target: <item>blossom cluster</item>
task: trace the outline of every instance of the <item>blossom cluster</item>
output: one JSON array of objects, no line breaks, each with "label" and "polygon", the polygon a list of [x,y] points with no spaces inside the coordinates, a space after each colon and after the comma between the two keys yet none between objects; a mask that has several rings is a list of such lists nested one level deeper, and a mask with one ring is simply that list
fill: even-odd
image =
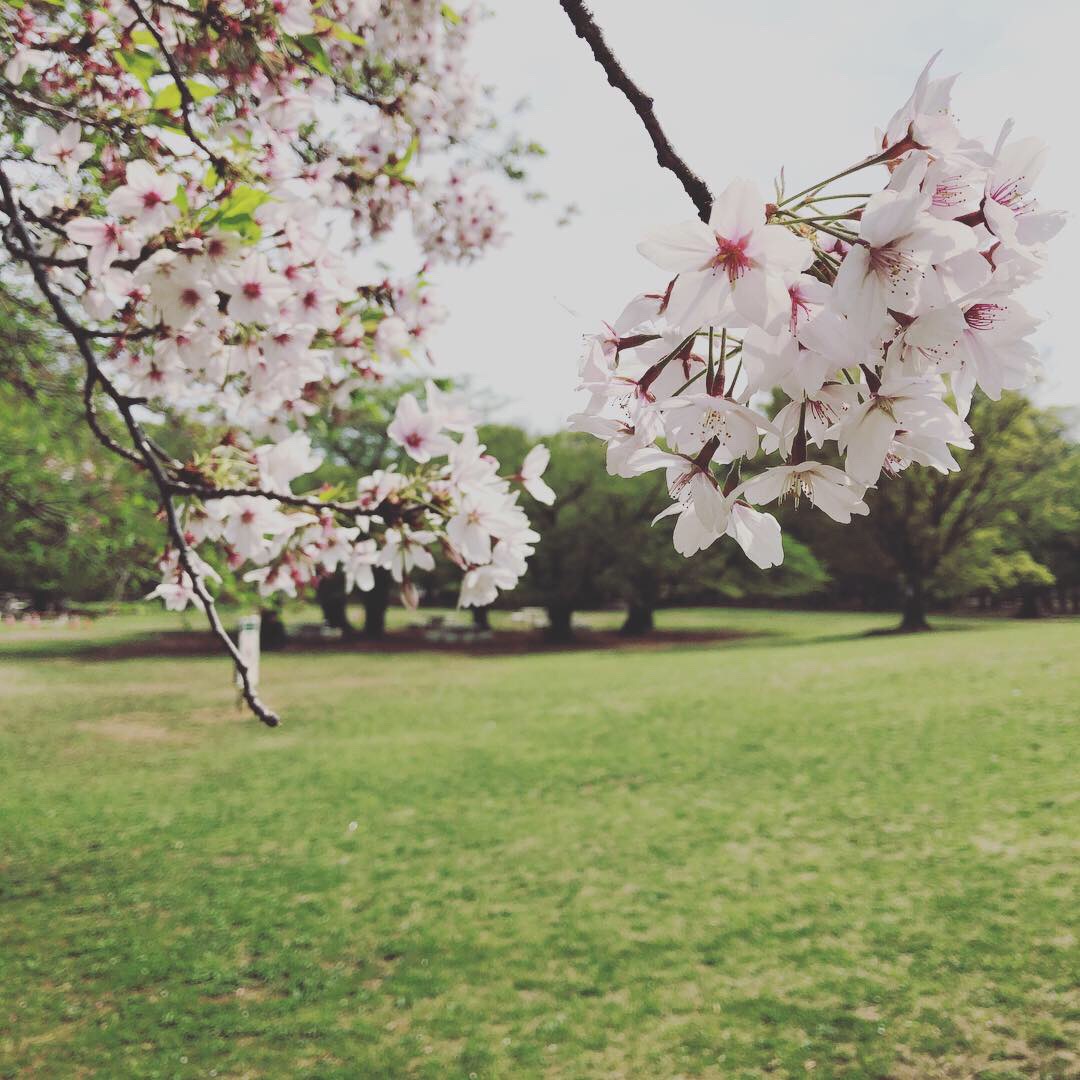
[{"label": "blossom cluster", "polygon": [[[279,592],[295,598],[299,590],[341,567],[347,591],[373,589],[375,567],[387,569],[408,603],[415,604],[418,595],[412,571],[435,569],[434,548],[441,548],[462,571],[461,605],[490,605],[500,590],[514,588],[538,539],[518,501],[517,485],[540,501],[550,504],[555,495],[541,478],[549,457],[545,446],[533,447],[515,477],[500,477],[498,462],[486,453],[462,404],[429,382],[425,409],[412,394],[402,395],[387,434],[418,466],[413,471],[379,470],[360,479],[345,525],[338,505],[290,509],[278,500],[261,495],[226,495],[199,506],[186,518],[188,541],[196,546],[208,541],[222,547],[232,568],[255,564],[244,576],[265,594]],[[293,481],[317,468],[321,460],[306,433],[297,430],[281,440],[254,448],[259,490],[289,497]],[[200,600],[174,554],[168,551],[162,561],[163,581],[154,592],[172,609],[181,609]],[[203,576],[212,572],[202,563]]]},{"label": "blossom cluster", "polygon": [[[664,468],[672,503],[657,518],[675,516],[674,547],[688,557],[727,534],[763,569],[784,559],[780,525],[762,506],[791,495],[843,523],[868,512],[865,492],[915,464],[946,472],[959,469],[953,448],[970,449],[972,433],[965,420],[975,386],[994,399],[1032,379],[1038,356],[1029,338],[1037,323],[1016,295],[1044,269],[1047,245],[1065,218],[1041,206],[1032,191],[1046,154],[1038,139],[1013,139],[1010,121],[992,148],[962,134],[949,106],[953,78],[932,79],[930,61],[909,98],[880,134],[880,151],[797,194],[787,195],[780,184],[768,203],[750,181],[735,180],[714,200],[709,221],[693,220],[654,230],[638,246],[641,255],[674,277],[631,301],[618,319],[587,339],[579,374],[590,399],[570,424],[606,441],[609,472],[628,477]],[[875,192],[862,178],[871,167],[884,173],[884,186]],[[837,189],[841,181],[859,175],[856,194]]]},{"label": "blossom cluster", "polygon": [[[414,466],[356,478],[355,490],[295,494],[291,486],[320,464],[304,426],[324,406],[342,407],[408,360],[426,362],[425,338],[443,311],[431,299],[425,274],[391,280],[377,269],[372,243],[402,219],[409,222],[429,264],[473,259],[502,238],[502,212],[480,177],[452,158],[453,147],[489,123],[463,59],[474,17],[434,0],[402,4],[363,0],[178,0],[107,0],[94,6],[60,1],[47,5],[6,5],[0,104],[6,124],[1,149],[12,200],[0,210],[4,242],[13,261],[41,268],[49,297],[72,312],[87,364],[87,404],[101,391],[117,405],[194,414],[221,439],[184,463],[160,458],[169,497],[178,500],[183,540],[165,552],[158,595],[177,608],[196,601],[215,573],[194,548],[212,544],[265,593],[289,592],[341,567],[351,587],[371,588],[376,565],[390,570],[407,600],[417,595],[411,571],[430,568],[439,547],[463,570],[462,604],[487,603],[518,580],[536,538],[517,503],[516,484],[551,497],[539,478],[545,452],[539,447],[514,477],[502,478],[461,407],[431,386],[426,410],[404,398],[389,434]],[[31,237],[28,252],[15,225]]]}]

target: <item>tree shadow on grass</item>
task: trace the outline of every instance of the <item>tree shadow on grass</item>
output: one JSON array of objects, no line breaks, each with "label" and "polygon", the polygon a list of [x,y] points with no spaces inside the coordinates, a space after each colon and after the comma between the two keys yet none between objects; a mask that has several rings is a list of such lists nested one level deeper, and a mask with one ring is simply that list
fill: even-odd
[{"label": "tree shadow on grass", "polygon": [[[758,639],[776,636],[780,631],[709,630],[658,630],[645,637],[627,638],[616,631],[580,630],[570,642],[551,642],[540,632],[516,631],[496,632],[489,640],[452,642],[428,640],[420,630],[401,630],[374,641],[359,636],[347,639],[292,639],[270,655],[304,656],[351,655],[383,655],[432,653],[481,658],[559,653],[662,650],[727,644],[750,638]],[[222,655],[219,641],[207,631],[166,631],[135,635],[113,640],[21,642],[4,647],[0,642],[0,660],[65,659],[84,662],[134,659],[200,658]]]},{"label": "tree shadow on grass", "polygon": [[[882,638],[923,637],[928,631],[902,631],[898,625],[829,633],[804,633],[788,628],[657,629],[647,635],[627,638],[616,630],[579,629],[568,643],[548,641],[541,631],[499,630],[488,640],[430,641],[420,628],[397,630],[376,641],[361,637],[334,639],[290,638],[285,647],[267,654],[293,656],[437,654],[480,658],[596,652],[638,652],[712,648],[791,647],[873,641]],[[0,637],[0,666],[6,660],[69,660],[84,663],[131,659],[208,658],[223,655],[217,639],[207,631],[167,630],[85,640],[54,638],[6,643]],[[978,620],[952,621],[945,619],[929,627],[935,634],[986,629]]]}]

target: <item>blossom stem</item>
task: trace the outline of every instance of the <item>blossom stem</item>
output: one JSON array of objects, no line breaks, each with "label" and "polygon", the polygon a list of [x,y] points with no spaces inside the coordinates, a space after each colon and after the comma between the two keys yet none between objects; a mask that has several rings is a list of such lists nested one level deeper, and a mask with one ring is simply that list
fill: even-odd
[{"label": "blossom stem", "polygon": [[[702,371],[691,377],[680,387],[675,392],[673,396],[677,397],[703,377],[707,377],[707,371]],[[708,382],[706,382],[706,388],[708,388]]]},{"label": "blossom stem", "polygon": [[715,378],[714,349],[714,328],[710,325],[708,333],[708,362],[706,382],[706,393],[712,394]]},{"label": "blossom stem", "polygon": [[819,191],[834,182],[865,168],[884,163],[896,156],[898,152],[896,148],[888,148],[880,154],[867,158],[820,182],[812,185],[795,194],[780,201],[777,206],[781,208],[805,196]]},{"label": "blossom stem", "polygon": [[831,219],[801,218],[784,210],[780,212],[784,214],[790,216],[793,220],[780,222],[787,227],[798,224],[807,224],[818,230],[846,242],[853,242],[858,240],[858,236],[849,230],[837,228],[833,225],[828,225],[823,222]]},{"label": "blossom stem", "polygon": [[672,351],[651,367],[638,382],[639,388],[643,391],[647,391],[651,384],[664,370],[671,360],[689,351],[700,330],[696,330],[689,335]]},{"label": "blossom stem", "polygon": [[731,392],[734,388],[741,373],[743,362],[741,356],[736,367],[734,375],[729,384],[729,396],[731,396]]},{"label": "blossom stem", "polygon": [[723,394],[725,390],[725,365],[727,350],[727,331],[726,327],[722,329],[720,352],[716,378],[714,380],[712,391],[714,395]]},{"label": "blossom stem", "polygon": [[799,209],[803,206],[808,206],[823,201],[843,200],[868,199],[872,197],[872,193],[853,193],[851,194],[842,194],[820,195],[804,200],[795,210]]}]

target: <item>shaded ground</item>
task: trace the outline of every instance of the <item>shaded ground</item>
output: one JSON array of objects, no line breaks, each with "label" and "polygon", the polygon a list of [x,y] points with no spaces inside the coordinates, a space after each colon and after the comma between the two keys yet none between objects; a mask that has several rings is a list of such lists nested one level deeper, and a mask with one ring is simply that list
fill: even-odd
[{"label": "shaded ground", "polygon": [[[570,642],[552,642],[540,631],[501,631],[484,640],[434,641],[419,628],[399,630],[376,642],[358,636],[348,638],[292,637],[280,652],[286,654],[368,653],[383,654],[427,652],[467,654],[477,656],[503,656],[539,653],[629,649],[660,649],[688,645],[715,644],[747,637],[750,633],[733,630],[658,630],[647,636],[627,637],[616,631],[580,630]],[[205,632],[165,631],[98,646],[89,643],[78,648],[79,655],[88,660],[115,660],[139,658],[219,655],[220,646],[212,635]]]},{"label": "shaded ground", "polygon": [[868,639],[887,618],[747,612],[677,613],[668,629],[770,634],[685,648],[502,656],[286,654],[264,658],[265,695],[286,717],[282,730],[266,731],[239,712],[224,661],[191,657],[83,661],[82,643],[102,647],[152,628],[139,620],[97,626],[83,640],[0,638],[0,1076],[453,1078],[646,1077],[1070,1078],[1080,1073],[1077,906],[1080,811],[1076,782],[1080,623],[953,623],[971,632]]}]

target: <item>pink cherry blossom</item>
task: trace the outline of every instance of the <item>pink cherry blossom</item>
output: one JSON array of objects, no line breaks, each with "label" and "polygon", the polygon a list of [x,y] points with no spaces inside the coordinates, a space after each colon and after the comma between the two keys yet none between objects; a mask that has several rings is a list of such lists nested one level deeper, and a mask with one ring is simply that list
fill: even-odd
[{"label": "pink cherry blossom", "polygon": [[159,175],[145,160],[135,159],[127,165],[124,184],[113,191],[105,203],[109,213],[116,217],[129,219],[133,227],[143,236],[167,227],[179,217],[180,210],[173,202],[178,186],[176,175]]}]

